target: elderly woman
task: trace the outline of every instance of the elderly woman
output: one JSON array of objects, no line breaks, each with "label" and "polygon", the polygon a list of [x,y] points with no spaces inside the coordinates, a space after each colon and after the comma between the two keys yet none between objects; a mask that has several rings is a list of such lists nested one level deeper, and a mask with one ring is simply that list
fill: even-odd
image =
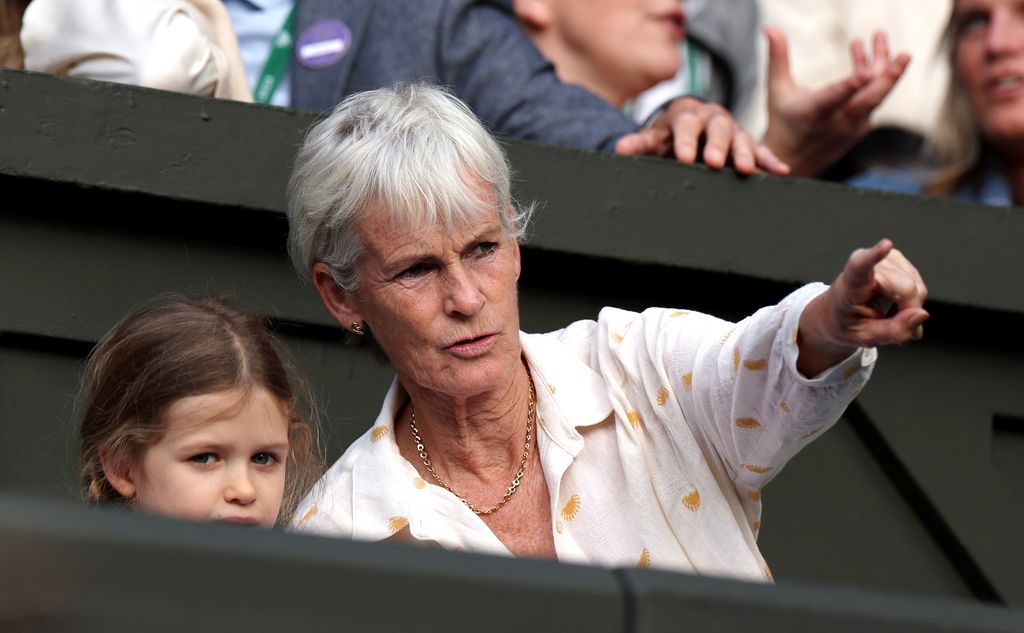
[{"label": "elderly woman", "polygon": [[355,336],[374,336],[398,373],[375,424],[345,452],[298,511],[297,529],[373,541],[398,535],[456,549],[612,565],[649,565],[762,580],[768,573],[756,545],[761,488],[801,446],[835,421],[870,374],[876,352],[869,346],[918,339],[927,314],[921,307],[926,289],[914,268],[886,241],[854,254],[832,288],[814,284],[736,324],[685,310],[651,309],[639,314],[606,307],[595,321],[577,322],[549,335],[520,333],[516,285],[522,267],[518,242],[530,214],[511,201],[509,166],[500,148],[460,101],[436,89],[414,85],[353,95],[310,132],[298,156],[290,187],[290,249],[296,267],[313,282],[330,314]]}]

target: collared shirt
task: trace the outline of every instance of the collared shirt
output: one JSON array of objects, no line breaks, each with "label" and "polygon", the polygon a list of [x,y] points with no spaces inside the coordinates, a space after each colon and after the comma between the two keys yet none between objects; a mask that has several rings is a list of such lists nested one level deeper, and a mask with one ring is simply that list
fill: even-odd
[{"label": "collared shirt", "polygon": [[[735,324],[695,312],[652,308],[639,314],[605,307],[596,321],[582,321],[546,335],[521,334],[522,350],[537,388],[538,449],[551,500],[551,524],[558,560],[614,566],[651,566],[761,581],[771,577],[754,541],[759,527],[761,489],[794,453],[836,421],[871,373],[876,350],[862,350],[812,380],[796,371],[798,323],[804,305],[825,288],[818,284],[801,288],[781,302]],[[407,396],[396,379],[373,427],[349,448],[299,507],[295,529],[376,542],[407,528],[413,538],[436,542],[448,549],[511,555],[486,524],[451,493],[422,479],[414,467],[402,457],[394,438],[394,418]]]},{"label": "collared shirt", "polygon": [[[239,47],[249,86],[255,88],[260,78],[264,66],[270,54],[274,38],[280,30],[293,7],[295,0],[223,0],[229,14],[238,39]],[[274,106],[289,107],[291,102],[291,71],[289,70],[281,80],[269,103]]]}]

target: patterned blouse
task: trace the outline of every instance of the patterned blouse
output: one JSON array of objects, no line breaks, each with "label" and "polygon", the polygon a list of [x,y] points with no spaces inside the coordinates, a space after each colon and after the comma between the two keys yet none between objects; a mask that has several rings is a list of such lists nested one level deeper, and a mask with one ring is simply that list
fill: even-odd
[{"label": "patterned blouse", "polygon": [[[804,306],[826,287],[813,283],[736,324],[691,311],[651,308],[639,314],[605,307],[596,321],[582,321],[550,334],[521,334],[522,349],[538,390],[538,447],[551,501],[552,532],[559,560],[613,566],[653,566],[689,572],[763,581],[771,577],[757,547],[762,488],[798,450],[834,423],[869,377],[877,353],[865,348],[811,380],[796,371],[798,322]],[[294,529],[376,542],[407,528],[413,538],[436,542],[447,549],[511,555],[484,522],[448,491],[424,481],[401,455],[394,439],[394,417],[407,396],[396,379],[374,425],[344,453],[299,508]]]}]

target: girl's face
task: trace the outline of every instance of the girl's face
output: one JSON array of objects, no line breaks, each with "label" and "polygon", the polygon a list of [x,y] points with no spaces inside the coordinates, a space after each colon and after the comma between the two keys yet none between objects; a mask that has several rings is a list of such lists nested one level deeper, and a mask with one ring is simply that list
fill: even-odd
[{"label": "girl's face", "polygon": [[161,440],[147,449],[135,465],[130,468],[128,485],[137,507],[158,514],[189,519],[271,527],[275,524],[282,501],[289,444],[288,435],[288,419],[279,402],[264,389],[258,388],[246,395],[236,391],[227,391],[183,398],[172,404],[164,415],[165,433]]}]

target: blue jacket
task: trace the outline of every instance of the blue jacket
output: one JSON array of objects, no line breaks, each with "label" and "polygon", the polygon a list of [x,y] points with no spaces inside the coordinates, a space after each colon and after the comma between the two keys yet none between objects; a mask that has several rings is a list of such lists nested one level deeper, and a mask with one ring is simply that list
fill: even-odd
[{"label": "blue jacket", "polygon": [[324,20],[341,20],[351,32],[353,41],[340,61],[321,69],[311,69],[298,62],[293,65],[292,106],[301,110],[328,111],[348,94],[405,81],[424,80],[447,86],[496,134],[573,148],[613,152],[616,140],[638,128],[617,109],[583,88],[560,83],[551,64],[540,54],[520,28],[513,11],[512,0],[298,0],[295,29],[298,38],[307,28]]}]

